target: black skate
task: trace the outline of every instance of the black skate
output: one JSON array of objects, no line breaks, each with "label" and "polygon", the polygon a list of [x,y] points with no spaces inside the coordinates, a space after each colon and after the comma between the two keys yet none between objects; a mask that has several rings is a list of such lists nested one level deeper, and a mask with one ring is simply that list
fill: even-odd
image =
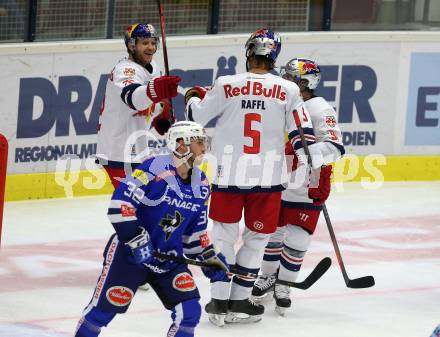
[{"label": "black skate", "polygon": [[241,300],[229,300],[229,311],[225,319],[225,323],[248,323],[257,322],[261,320],[264,312],[264,306],[256,303],[251,299],[245,299]]},{"label": "black skate", "polygon": [[261,297],[265,296],[268,292],[273,291],[276,279],[276,275],[263,275],[259,276],[253,287],[252,292],[252,296],[257,297]]},{"label": "black skate", "polygon": [[210,302],[205,306],[205,310],[208,314],[209,319],[211,323],[219,327],[224,326],[225,322],[225,318],[228,311],[228,300],[221,300],[212,298]]},{"label": "black skate", "polygon": [[284,316],[286,309],[291,307],[290,291],[290,287],[285,285],[277,284],[275,284],[274,291],[274,297],[276,304],[275,310],[279,315]]}]

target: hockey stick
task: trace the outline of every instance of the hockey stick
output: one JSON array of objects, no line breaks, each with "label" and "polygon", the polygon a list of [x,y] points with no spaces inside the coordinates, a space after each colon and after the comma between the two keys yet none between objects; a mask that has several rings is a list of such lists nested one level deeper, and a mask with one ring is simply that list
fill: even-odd
[{"label": "hockey stick", "polygon": [[[157,3],[159,12],[160,20],[161,32],[163,48],[163,53],[165,72],[166,76],[170,76],[168,60],[168,57],[166,44],[165,25],[164,9],[163,5],[160,0],[157,0]],[[175,116],[172,101],[172,99],[169,100],[170,104],[170,120],[171,126],[174,122]]]},{"label": "hockey stick", "polygon": [[318,279],[322,277],[325,272],[330,268],[332,262],[330,258],[328,257],[324,257],[326,258],[322,259],[309,275],[308,275],[304,281],[297,283],[298,282],[293,282],[276,279],[276,283],[293,287],[300,289],[305,290],[311,287]]},{"label": "hockey stick", "polygon": [[[331,239],[335,252],[346,286],[350,288],[366,288],[371,287],[375,285],[375,281],[373,276],[366,276],[354,279],[350,279],[347,273],[337,241],[330,219],[325,203],[323,203],[322,206],[324,216]],[[304,131],[302,127],[300,119],[297,111],[295,109],[294,114],[295,123],[299,132],[302,144],[303,144],[304,150],[307,157],[308,164],[312,167],[312,159],[307,143],[305,139]]]},{"label": "hockey stick", "polygon": [[[184,258],[186,257],[180,256],[170,255],[158,252],[154,252],[153,255],[155,257],[161,259],[173,261],[179,263],[187,264],[202,267],[212,268],[214,269],[218,269],[220,268],[216,265],[212,264],[205,261],[200,261],[192,259]],[[255,278],[259,275],[252,273],[242,273],[242,271],[238,271],[236,267],[231,265],[229,269],[230,273],[245,277]]]},{"label": "hockey stick", "polygon": [[[318,264],[304,281],[300,282],[293,282],[278,280],[277,283],[304,290],[310,288],[329,268],[331,264],[331,259],[328,257],[326,257],[318,263]],[[186,264],[193,265],[201,267],[218,268],[218,267],[209,263],[186,258],[181,256],[177,256],[165,254],[164,253],[154,252],[153,254],[156,258],[173,261]],[[252,273],[247,273],[245,274],[235,266],[230,266],[230,273],[240,276],[244,277],[257,278],[259,275]]]}]

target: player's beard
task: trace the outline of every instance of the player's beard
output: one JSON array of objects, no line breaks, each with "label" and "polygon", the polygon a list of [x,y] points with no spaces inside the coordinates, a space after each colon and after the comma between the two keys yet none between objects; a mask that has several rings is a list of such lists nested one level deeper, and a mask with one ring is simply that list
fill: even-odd
[{"label": "player's beard", "polygon": [[132,51],[131,55],[134,61],[144,67],[152,62],[153,55],[149,55],[147,56],[143,53],[138,52],[137,49],[136,49]]}]

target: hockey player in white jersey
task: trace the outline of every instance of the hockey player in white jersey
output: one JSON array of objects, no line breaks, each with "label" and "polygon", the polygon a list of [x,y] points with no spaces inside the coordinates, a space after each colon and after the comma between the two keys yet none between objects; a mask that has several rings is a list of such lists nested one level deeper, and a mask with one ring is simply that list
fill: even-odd
[{"label": "hockey player in white jersey", "polygon": [[[213,221],[213,241],[225,256],[229,264],[234,264],[244,273],[258,273],[265,248],[270,236],[276,229],[279,214],[281,193],[287,180],[287,175],[283,180],[285,132],[292,138],[297,132],[293,113],[296,109],[304,119],[303,125],[309,144],[313,148],[314,139],[311,122],[297,85],[270,73],[282,46],[279,34],[266,29],[260,29],[251,35],[246,44],[246,62],[247,72],[235,75],[219,77],[209,91],[199,87],[190,88],[185,95],[187,118],[205,125],[214,118],[218,118],[212,138],[211,151],[217,161],[214,167],[215,175],[213,180],[209,216]],[[249,299],[255,279],[234,275],[231,286],[229,282],[211,282],[211,300],[205,308],[212,323],[220,326],[226,323],[260,320],[265,308]],[[244,209],[245,228],[242,236],[243,244],[235,255],[234,244],[239,240],[239,223]],[[297,150],[302,147],[301,141],[295,137],[292,146]]]},{"label": "hockey player in white jersey", "polygon": [[169,99],[177,95],[177,88],[181,77],[173,76],[160,76],[160,72],[153,56],[157,50],[160,40],[155,28],[150,24],[136,23],[128,27],[124,37],[128,57],[121,59],[114,67],[107,82],[105,95],[101,110],[100,123],[98,129],[97,156],[99,162],[106,170],[115,188],[126,175],[124,168],[128,170],[133,169],[149,155],[148,141],[152,139],[147,137],[147,132],[152,127],[161,135],[165,134],[171,124],[170,117]]},{"label": "hockey player in white jersey", "polygon": [[[313,170],[306,164],[299,165],[289,143],[286,147],[286,154],[293,159],[290,165],[292,172],[289,188],[282,192],[282,200],[279,224],[277,230],[271,237],[266,247],[261,268],[261,275],[255,284],[252,292],[253,296],[260,297],[273,290],[277,312],[284,316],[285,309],[291,307],[290,292],[290,287],[274,283],[278,279],[294,282],[297,278],[304,257],[309,247],[322,207],[330,192],[330,178],[332,171],[330,163],[339,159],[345,152],[342,142],[342,137],[335,111],[324,98],[315,96],[314,91],[320,81],[321,75],[320,68],[314,61],[301,58],[294,58],[287,63],[282,72],[283,77],[298,84],[306,106],[310,114],[317,143],[311,149],[312,159],[325,164],[317,170]],[[298,181],[303,182],[298,185]]]}]

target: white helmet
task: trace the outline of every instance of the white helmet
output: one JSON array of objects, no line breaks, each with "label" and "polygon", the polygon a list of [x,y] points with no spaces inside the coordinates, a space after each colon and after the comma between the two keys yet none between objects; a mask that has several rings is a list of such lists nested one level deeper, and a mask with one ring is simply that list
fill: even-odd
[{"label": "white helmet", "polygon": [[295,58],[287,62],[286,66],[281,68],[281,76],[298,84],[302,80],[307,80],[307,84],[305,85],[308,89],[313,90],[317,87],[321,79],[321,72],[320,68],[316,62],[308,59],[300,58]]},{"label": "white helmet", "polygon": [[252,51],[253,54],[267,57],[274,64],[281,50],[281,38],[279,34],[268,29],[264,28],[258,30],[252,34],[245,44],[246,53],[246,57],[250,57],[249,56]]},{"label": "white helmet", "polygon": [[[184,157],[191,153],[189,147],[192,141],[197,141],[201,140],[205,142],[208,140],[205,129],[199,124],[195,122],[189,121],[179,121],[171,126],[168,131],[166,139],[169,150],[179,157]],[[185,145],[187,145],[187,152],[183,153],[177,152],[178,142],[181,139],[183,139]]]}]

